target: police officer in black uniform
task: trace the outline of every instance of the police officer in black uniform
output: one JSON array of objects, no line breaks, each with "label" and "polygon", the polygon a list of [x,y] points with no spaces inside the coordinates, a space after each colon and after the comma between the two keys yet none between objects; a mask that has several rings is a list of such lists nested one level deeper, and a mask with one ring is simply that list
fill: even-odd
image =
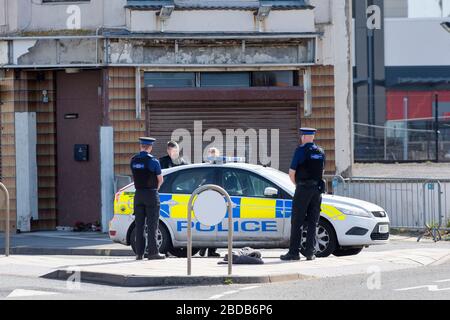
[{"label": "police officer in black uniform", "polygon": [[296,150],[291,165],[289,173],[292,182],[297,185],[293,201],[291,223],[291,235],[289,252],[281,256],[281,260],[300,260],[299,250],[301,243],[301,228],[307,220],[307,234],[305,255],[308,260],[315,260],[315,253],[316,229],[320,217],[322,197],[325,187],[323,180],[323,175],[326,157],[324,151],[318,146],[314,142],[315,135],[317,130],[312,128],[301,128],[302,144]]},{"label": "police officer in black uniform", "polygon": [[145,252],[145,242],[144,229],[146,224],[148,235],[148,260],[164,259],[166,257],[159,254],[156,237],[159,222],[160,208],[160,200],[158,191],[163,182],[160,164],[157,158],[153,157],[151,153],[153,145],[156,139],[143,137],[138,140],[140,140],[140,148],[141,152],[132,158],[130,166],[132,171],[136,190],[134,200],[135,227],[136,229],[136,260],[142,260]]}]

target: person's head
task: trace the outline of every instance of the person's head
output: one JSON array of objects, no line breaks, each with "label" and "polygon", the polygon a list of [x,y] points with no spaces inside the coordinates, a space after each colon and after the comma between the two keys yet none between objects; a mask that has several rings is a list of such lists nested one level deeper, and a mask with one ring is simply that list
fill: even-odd
[{"label": "person's head", "polygon": [[175,159],[179,157],[179,146],[176,142],[172,141],[169,141],[167,144],[167,153],[171,159]]},{"label": "person's head", "polygon": [[301,135],[301,140],[302,144],[310,143],[314,142],[315,136],[317,130],[313,128],[302,128],[300,129]]},{"label": "person's head", "polygon": [[140,148],[141,152],[144,152],[151,153],[151,152],[153,148],[153,143],[157,140],[153,138],[143,137],[142,137],[138,140],[140,140]]},{"label": "person's head", "polygon": [[208,149],[208,157],[220,157],[220,152],[218,148],[213,147]]},{"label": "person's head", "polygon": [[302,135],[301,140],[302,140],[302,144],[310,143],[314,142],[315,136],[316,135]]},{"label": "person's head", "polygon": [[152,146],[150,145],[141,144],[140,146],[140,150],[144,152],[151,153],[152,149]]}]

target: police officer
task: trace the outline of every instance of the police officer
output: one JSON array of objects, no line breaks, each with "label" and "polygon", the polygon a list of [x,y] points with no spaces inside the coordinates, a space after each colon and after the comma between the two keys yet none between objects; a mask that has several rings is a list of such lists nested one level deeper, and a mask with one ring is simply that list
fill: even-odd
[{"label": "police officer", "polygon": [[135,155],[132,159],[130,164],[133,175],[136,190],[134,200],[135,227],[136,229],[136,260],[142,260],[145,252],[145,244],[144,229],[146,224],[148,235],[148,260],[163,259],[166,257],[159,254],[156,240],[156,236],[159,222],[160,206],[160,200],[158,191],[163,182],[160,164],[158,160],[151,155],[152,148],[156,139],[145,137],[140,139],[140,153]]},{"label": "police officer", "polygon": [[290,168],[289,175],[292,182],[297,185],[293,201],[291,223],[291,235],[289,252],[281,256],[281,260],[300,260],[299,250],[301,243],[301,229],[306,219],[307,223],[307,234],[305,255],[308,260],[315,260],[315,242],[317,225],[320,217],[322,194],[325,188],[323,180],[323,175],[325,164],[325,152],[318,146],[314,142],[315,135],[317,130],[312,128],[300,128],[302,144],[296,150]]}]

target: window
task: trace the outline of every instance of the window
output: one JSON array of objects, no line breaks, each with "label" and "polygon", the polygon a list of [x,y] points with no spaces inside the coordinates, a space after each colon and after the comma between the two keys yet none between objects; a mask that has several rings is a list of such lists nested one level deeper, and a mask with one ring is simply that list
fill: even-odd
[{"label": "window", "polygon": [[222,87],[287,87],[298,86],[297,76],[297,72],[293,71],[264,71],[262,72],[201,72],[197,73],[191,72],[146,72],[144,76],[146,87],[167,88],[176,88],[203,87],[207,88]]},{"label": "window", "polygon": [[184,170],[178,173],[179,174],[175,173],[176,175],[170,185],[170,193],[177,194],[191,194],[198,188],[204,185],[211,184],[215,183],[215,168],[202,168],[200,169],[196,169]]},{"label": "window", "polygon": [[150,72],[146,72],[144,76],[145,87],[161,87],[174,88],[191,87],[195,87],[196,79],[196,73],[188,73],[162,72],[158,73]]},{"label": "window", "polygon": [[287,87],[294,86],[294,72],[290,71],[269,71],[265,72],[252,72],[252,86],[257,87]]},{"label": "window", "polygon": [[177,174],[173,173],[172,174],[164,176],[164,181],[159,191],[161,193],[171,193],[172,188],[172,184],[173,180],[176,175]]},{"label": "window", "polygon": [[201,81],[201,87],[250,87],[250,72],[206,72],[200,74]]},{"label": "window", "polygon": [[[222,186],[231,196],[248,197],[265,198],[264,193],[266,188],[271,187],[279,190],[281,189],[266,179],[250,172],[244,170],[228,169],[224,169],[222,173]],[[280,191],[278,197],[281,197],[282,193]]]}]

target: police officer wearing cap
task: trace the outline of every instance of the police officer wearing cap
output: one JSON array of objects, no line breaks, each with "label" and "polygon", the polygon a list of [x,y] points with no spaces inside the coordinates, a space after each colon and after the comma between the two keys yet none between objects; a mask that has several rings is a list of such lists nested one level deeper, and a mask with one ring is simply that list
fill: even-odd
[{"label": "police officer wearing cap", "polygon": [[134,200],[135,227],[136,229],[136,260],[142,260],[145,252],[145,238],[144,233],[145,225],[147,226],[148,252],[148,260],[163,259],[166,257],[159,254],[156,237],[159,222],[160,206],[160,200],[158,191],[163,183],[163,179],[160,164],[157,158],[153,157],[151,153],[153,146],[156,139],[143,137],[138,140],[140,140],[140,153],[135,155],[132,159],[130,165],[132,171],[136,190]]},{"label": "police officer wearing cap", "polygon": [[291,235],[289,252],[281,256],[281,260],[300,260],[299,250],[301,243],[301,228],[307,220],[307,234],[305,254],[307,260],[315,260],[315,242],[317,225],[320,217],[322,197],[325,189],[325,185],[323,181],[323,175],[326,157],[323,149],[316,145],[314,142],[315,135],[317,130],[312,128],[300,128],[302,144],[296,150],[290,168],[289,174],[291,181],[297,186],[293,200],[291,223]]}]

